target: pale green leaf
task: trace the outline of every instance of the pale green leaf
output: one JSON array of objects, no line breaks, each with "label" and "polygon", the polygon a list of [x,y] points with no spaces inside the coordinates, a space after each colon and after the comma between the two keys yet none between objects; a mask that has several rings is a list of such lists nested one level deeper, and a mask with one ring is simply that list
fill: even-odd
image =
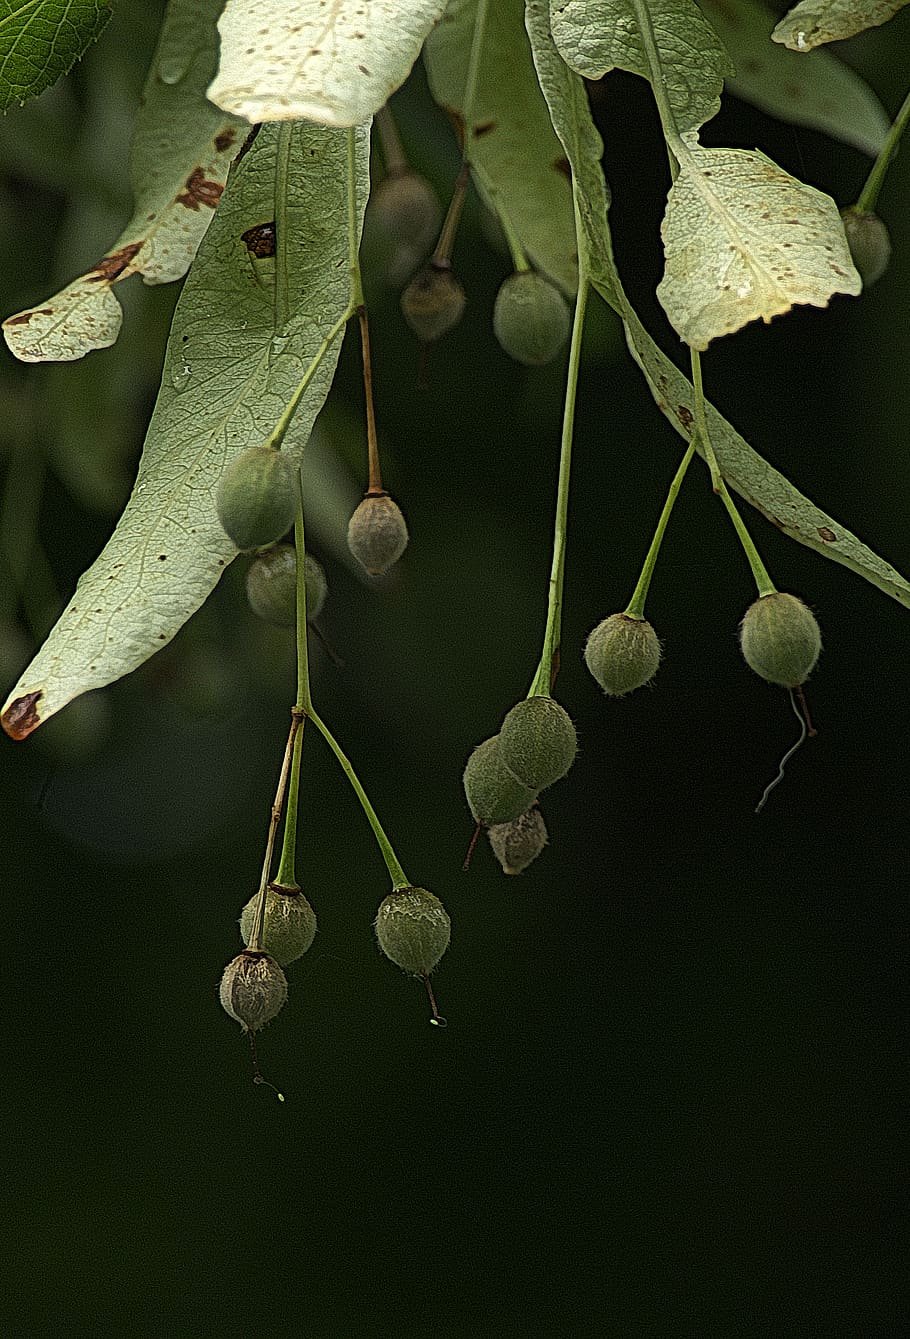
[{"label": "pale green leaf", "polygon": [[[670,106],[679,132],[700,126],[718,112],[724,79],[733,69],[718,37],[693,0],[647,0]],[[550,0],[552,35],[567,65],[582,76],[596,80],[616,67],[650,79],[651,73],[632,0]]]},{"label": "pale green leaf", "polygon": [[[554,46],[550,32],[547,0],[527,0],[526,20],[540,82],[548,102],[553,123],[572,166],[575,185],[586,222],[583,244],[596,232],[590,273],[594,286],[623,319],[630,350],[645,377],[660,410],[684,439],[689,440],[694,416],[692,386],[646,332],[626,297],[613,262],[603,187],[594,185],[592,197],[585,201],[589,186],[600,173],[600,152],[581,82],[564,64]],[[706,406],[711,437],[724,479],[748,502],[791,538],[846,566],[901,603],[910,608],[910,584],[895,569],[804,496],[745,441],[715,408]],[[612,271],[604,283],[604,267]]]},{"label": "pale green leaf", "polygon": [[829,196],[795,179],[760,153],[741,150],[701,148],[692,137],[670,192],[662,228],[667,267],[656,293],[676,331],[690,346],[703,351],[712,339],[731,333],[756,318],[767,322],[798,304],[825,306],[835,293],[859,294],[862,284],[851,258],[838,208]]},{"label": "pale green leaf", "polygon": [[16,357],[26,362],[69,361],[114,343],[120,330],[123,312],[111,286],[136,272],[148,283],[164,283],[180,278],[189,267],[218,203],[230,163],[249,127],[208,103],[204,94],[217,60],[216,20],[221,0],[171,0],[145,87],[131,148],[131,178],[135,201],[133,216],[110,250],[91,269],[54,296],[8,318],[2,325],[6,342]]},{"label": "pale green leaf", "polygon": [[[523,20],[524,0],[499,0],[488,7],[472,117],[475,130],[470,145],[470,162],[475,181],[492,211],[504,213],[533,264],[566,292],[574,293],[577,283],[576,247],[571,188],[562,147],[552,128],[549,113],[537,81]],[[478,6],[477,0],[453,0],[425,45],[424,60],[433,97],[452,115],[461,118],[469,57]]]},{"label": "pale green leaf", "polygon": [[110,0],[0,0],[0,112],[40,93],[69,70],[101,32],[111,16]]},{"label": "pale green leaf", "polygon": [[735,74],[726,81],[729,92],[786,122],[820,130],[875,157],[881,147],[891,122],[877,97],[860,76],[832,54],[821,51],[801,56],[769,40],[777,15],[763,0],[701,0],[702,6],[734,62]]},{"label": "pale green leaf", "polygon": [[802,0],[776,25],[771,38],[795,51],[804,52],[824,43],[846,39],[868,28],[878,26],[886,22],[907,4],[909,0]]},{"label": "pale green leaf", "polygon": [[[7,732],[21,739],[80,693],[119,680],[168,643],[209,594],[236,551],[218,523],[214,497],[221,475],[239,451],[266,438],[330,330],[346,312],[349,299],[347,219],[347,133],[299,123],[264,127],[236,169],[186,283],[175,314],[159,397],[150,423],[135,488],[110,541],[87,573],[43,646],[14,689],[1,717]],[[318,368],[298,408],[285,448],[300,450],[331,385],[340,343],[338,336]],[[368,131],[355,131],[358,228],[368,189]],[[273,234],[275,254],[269,257],[266,241]],[[286,210],[282,203],[281,182],[287,183]]]},{"label": "pale green leaf", "polygon": [[406,79],[430,30],[445,9],[445,0],[228,0],[218,26],[221,36],[221,63],[208,95],[219,107],[253,122],[303,118],[334,126],[352,126],[367,121]]}]

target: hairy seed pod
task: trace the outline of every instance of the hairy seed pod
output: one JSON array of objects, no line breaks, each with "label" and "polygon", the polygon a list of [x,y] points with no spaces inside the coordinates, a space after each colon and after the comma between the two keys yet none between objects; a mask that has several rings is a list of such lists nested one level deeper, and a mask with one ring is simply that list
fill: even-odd
[{"label": "hairy seed pod", "polygon": [[885,272],[889,263],[891,252],[890,236],[886,225],[875,213],[854,208],[842,210],[842,219],[853,262],[862,280],[864,288],[872,286]]},{"label": "hairy seed pod", "polygon": [[384,493],[366,495],[351,516],[348,527],[348,544],[350,551],[370,575],[382,575],[399,560],[408,544],[408,532],[403,514],[392,498]]},{"label": "hairy seed pod", "polygon": [[499,737],[499,754],[506,767],[523,785],[536,792],[545,789],[567,774],[574,760],[577,750],[577,735],[570,717],[551,696],[533,696],[519,703],[510,710],[503,721]]},{"label": "hairy seed pod", "polygon": [[419,887],[408,887],[394,891],[381,902],[376,918],[375,928],[378,944],[385,956],[407,973],[425,977],[431,973],[449,946],[451,925],[449,916],[440,900],[426,889]]},{"label": "hairy seed pod", "polygon": [[[296,622],[296,584],[297,572],[296,553],[293,545],[281,544],[258,555],[248,570],[246,580],[248,602],[254,613],[265,621],[278,626],[292,627]],[[324,570],[316,559],[307,553],[305,565],[306,603],[308,622],[317,618],[324,605],[327,593],[327,583]]]},{"label": "hairy seed pod", "polygon": [[226,1012],[248,1032],[257,1032],[279,1013],[287,998],[287,982],[281,967],[268,953],[246,949],[236,956],[225,969],[220,984],[220,1001]]},{"label": "hairy seed pod", "polygon": [[622,696],[648,683],[657,672],[661,655],[660,641],[648,620],[632,618],[623,612],[608,617],[593,629],[586,643],[584,655],[587,668],[606,694],[613,696]]},{"label": "hairy seed pod", "polygon": [[460,321],[466,305],[466,297],[463,287],[448,265],[440,265],[430,262],[421,269],[402,293],[401,308],[406,321],[421,342],[428,343],[438,340]]},{"label": "hairy seed pod", "polygon": [[424,177],[409,169],[386,177],[371,191],[364,222],[364,251],[372,258],[385,281],[394,286],[405,282],[431,251],[442,219],[442,210],[434,188]]},{"label": "hairy seed pod", "polygon": [[[271,883],[267,890],[263,938],[263,948],[283,969],[307,952],[314,942],[317,926],[315,912],[298,886],[285,886]],[[239,920],[243,942],[248,945],[255,929],[258,899],[258,892],[244,906]]]},{"label": "hairy seed pod", "polygon": [[504,764],[501,754],[499,736],[494,736],[477,746],[469,757],[463,776],[463,784],[468,804],[475,821],[487,826],[510,822],[528,809],[536,798],[535,792],[517,779]]},{"label": "hairy seed pod", "polygon": [[294,523],[297,500],[294,468],[288,457],[278,450],[265,446],[255,446],[242,451],[225,472],[217,489],[216,504],[219,519],[227,534],[241,551],[268,546],[282,537]]},{"label": "hairy seed pod", "polygon": [[748,608],[740,626],[740,642],[743,656],[751,669],[769,682],[791,688],[802,685],[814,668],[821,652],[821,632],[813,613],[798,597],[782,592],[775,592],[758,599]]},{"label": "hairy seed pod", "polygon": [[516,361],[531,366],[541,366],[553,360],[568,339],[571,323],[568,307],[558,289],[540,274],[526,271],[510,275],[500,287],[495,301],[493,319],[494,333],[503,350]]},{"label": "hairy seed pod", "polygon": [[524,871],[540,854],[548,841],[548,835],[543,815],[536,805],[509,823],[494,825],[487,830],[491,847],[505,874],[516,875]]}]

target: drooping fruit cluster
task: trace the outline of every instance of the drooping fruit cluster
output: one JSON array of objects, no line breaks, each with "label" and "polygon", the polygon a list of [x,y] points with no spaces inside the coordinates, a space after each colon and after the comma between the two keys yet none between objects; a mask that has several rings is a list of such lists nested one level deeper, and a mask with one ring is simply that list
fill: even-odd
[{"label": "drooping fruit cluster", "polygon": [[[298,886],[288,886],[272,883],[267,889],[263,935],[263,949],[283,968],[295,961],[308,951],[314,940],[317,927],[316,917],[312,907]],[[255,920],[258,910],[258,894],[254,894],[244,907],[240,919],[241,934],[245,944],[249,944],[255,928]]]},{"label": "drooping fruit cluster", "polygon": [[799,687],[808,678],[817,663],[821,650],[821,634],[815,615],[799,598],[785,592],[775,592],[758,599],[748,608],[740,626],[740,643],[743,656],[751,669],[769,682],[789,688]]},{"label": "drooping fruit cluster", "polygon": [[246,949],[236,956],[225,968],[220,985],[220,1002],[230,1017],[240,1023],[245,1032],[253,1033],[260,1030],[279,1013],[287,998],[287,982],[283,971],[274,958],[264,951]]},{"label": "drooping fruit cluster", "polygon": [[378,945],[385,956],[408,974],[425,978],[432,972],[449,946],[451,930],[450,919],[441,901],[434,895],[422,887],[410,886],[394,890],[381,902],[375,921],[375,929]]},{"label": "drooping fruit cluster", "polygon": [[660,643],[651,624],[643,618],[634,618],[624,612],[608,616],[590,632],[583,656],[589,671],[606,694],[613,696],[623,696],[648,683],[658,670],[661,654]]},{"label": "drooping fruit cluster", "polygon": [[558,290],[543,276],[532,271],[524,271],[510,275],[499,288],[495,302],[493,319],[494,333],[503,350],[516,361],[531,366],[542,366],[555,358],[568,338],[571,322],[567,305]]},{"label": "drooping fruit cluster", "polygon": [[348,545],[352,554],[370,575],[382,575],[399,560],[408,544],[408,531],[401,509],[386,492],[378,493],[367,493],[350,518],[348,529]]},{"label": "drooping fruit cluster", "polygon": [[[295,548],[288,544],[280,544],[258,555],[247,572],[246,585],[248,601],[254,613],[265,621],[278,626],[290,627],[296,624],[296,597],[297,565]],[[324,570],[316,559],[307,553],[305,565],[306,605],[308,621],[316,620],[324,606],[327,594],[327,583]]]},{"label": "drooping fruit cluster", "polygon": [[266,446],[253,446],[241,452],[224,473],[216,492],[216,508],[221,525],[239,550],[249,550],[268,546],[283,537],[294,523],[297,502],[296,471],[288,457],[279,450]]}]

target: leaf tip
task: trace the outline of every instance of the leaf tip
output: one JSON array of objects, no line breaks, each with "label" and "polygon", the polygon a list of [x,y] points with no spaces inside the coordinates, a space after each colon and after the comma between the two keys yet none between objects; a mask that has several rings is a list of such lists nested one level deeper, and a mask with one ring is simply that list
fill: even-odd
[{"label": "leaf tip", "polygon": [[37,703],[43,694],[43,690],[38,690],[14,699],[0,717],[0,723],[7,736],[16,741],[25,740],[42,722],[37,710]]}]

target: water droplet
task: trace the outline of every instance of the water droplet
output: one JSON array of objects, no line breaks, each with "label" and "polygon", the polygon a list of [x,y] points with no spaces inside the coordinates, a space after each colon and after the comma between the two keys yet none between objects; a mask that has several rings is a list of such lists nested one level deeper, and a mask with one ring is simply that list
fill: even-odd
[{"label": "water droplet", "polygon": [[189,364],[185,360],[179,365],[175,365],[171,370],[170,377],[172,385],[177,392],[181,392],[186,388],[190,381],[192,376],[192,370]]},{"label": "water droplet", "polygon": [[157,78],[166,85],[174,85],[180,82],[185,76],[189,67],[190,59],[186,52],[178,55],[164,57],[159,61],[157,69]]}]

